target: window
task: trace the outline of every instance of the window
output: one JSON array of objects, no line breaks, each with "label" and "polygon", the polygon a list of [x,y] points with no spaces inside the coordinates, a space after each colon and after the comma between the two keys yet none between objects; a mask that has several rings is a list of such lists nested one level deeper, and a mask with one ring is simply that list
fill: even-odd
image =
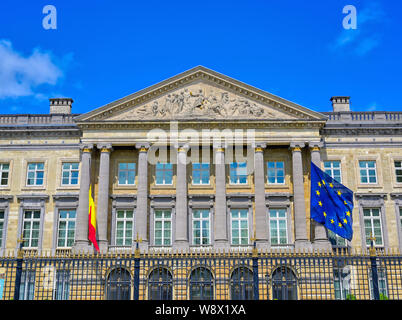
[{"label": "window", "polygon": [[164,246],[170,246],[172,242],[171,232],[172,227],[170,226],[172,225],[171,220],[171,211],[169,210],[155,210],[154,229],[154,239],[155,245]]},{"label": "window", "polygon": [[193,224],[192,228],[193,234],[193,244],[196,245],[209,245],[210,243],[210,214],[209,210],[194,210],[193,213]]},{"label": "window", "polygon": [[135,185],[136,165],[135,163],[119,163],[118,166],[118,185]]},{"label": "window", "polygon": [[359,161],[360,177],[360,182],[363,184],[373,184],[377,183],[376,166],[376,162],[374,161]]},{"label": "window", "polygon": [[148,300],[172,300],[173,292],[173,280],[172,275],[169,270],[163,267],[160,267],[153,270],[149,276],[148,281]]},{"label": "window", "polygon": [[44,163],[30,163],[28,164],[27,175],[27,185],[30,186],[42,186],[44,182]]},{"label": "window", "polygon": [[115,241],[116,245],[121,246],[130,246],[132,243],[134,228],[134,218],[133,211],[131,210],[119,210],[117,211],[116,220],[116,237]]},{"label": "window", "polygon": [[272,276],[272,280],[273,300],[297,300],[297,279],[295,275],[291,269],[287,267],[283,266],[278,268],[273,272]]},{"label": "window", "polygon": [[62,185],[78,185],[79,167],[79,163],[63,163],[62,166]]},{"label": "window", "polygon": [[267,182],[270,184],[284,184],[285,180],[284,179],[284,162],[267,162]]},{"label": "window", "polygon": [[8,185],[9,177],[9,164],[7,163],[0,163],[0,186],[6,186]]},{"label": "window", "polygon": [[203,267],[198,267],[192,271],[190,277],[190,281],[189,285],[190,289],[190,300],[212,300],[214,297],[214,282],[212,273],[207,268]]},{"label": "window", "polygon": [[245,162],[241,163],[231,163],[230,166],[230,183],[233,184],[247,184],[247,164],[248,163]]},{"label": "window", "polygon": [[342,183],[341,170],[341,166],[340,161],[325,161],[324,164],[324,171],[335,180],[340,183]]},{"label": "window", "polygon": [[342,268],[335,268],[334,271],[334,279],[335,299],[338,300],[345,300],[350,296],[351,290],[351,284],[350,286],[351,280],[351,270],[352,266],[346,266]]},{"label": "window", "polygon": [[19,300],[33,300],[34,298],[35,282],[35,270],[23,270],[21,274],[21,279],[19,296]]},{"label": "window", "polygon": [[286,209],[270,209],[269,212],[270,233],[270,237],[271,243],[272,245],[287,244],[288,242],[287,228],[287,224]]},{"label": "window", "polygon": [[210,183],[210,164],[208,163],[193,163],[192,166],[192,184],[197,185],[209,185]]},{"label": "window", "polygon": [[336,234],[332,231],[328,229],[327,228],[328,233],[328,237],[330,242],[333,247],[346,247],[346,240],[338,235]]},{"label": "window", "polygon": [[0,248],[2,247],[3,243],[2,244],[3,238],[4,226],[5,220],[4,222],[5,217],[5,213],[4,210],[0,210]]},{"label": "window", "polygon": [[[378,284],[378,288],[380,296],[380,300],[382,296],[388,298],[386,276],[386,272],[384,268],[378,268],[377,270]],[[370,289],[371,299],[374,299],[374,290],[372,274],[371,270],[369,270],[369,285]]]},{"label": "window", "polygon": [[156,166],[156,184],[159,185],[171,185],[173,182],[173,164],[169,163],[157,163]]},{"label": "window", "polygon": [[398,183],[402,183],[402,161],[395,161],[394,163],[395,167],[395,171],[396,181]]},{"label": "window", "polygon": [[28,248],[37,248],[39,244],[40,217],[40,210],[26,210],[23,214],[23,247]]},{"label": "window", "polygon": [[402,231],[402,207],[399,207],[399,211],[400,221],[400,227]]},{"label": "window", "polygon": [[373,235],[376,239],[375,238],[374,245],[377,246],[383,246],[382,229],[380,210],[379,208],[365,208],[364,210],[363,208],[364,224],[366,240],[366,246],[370,246],[371,242],[369,238]]},{"label": "window", "polygon": [[249,245],[249,238],[248,215],[248,209],[231,209],[231,241],[233,245]]},{"label": "window", "polygon": [[249,268],[245,267],[236,267],[232,273],[230,281],[231,293],[231,300],[254,300],[254,294],[253,287],[254,289],[253,276],[253,272]]},{"label": "window", "polygon": [[106,283],[107,300],[130,300],[131,294],[131,274],[125,268],[119,267],[115,267],[109,274],[107,278]]},{"label": "window", "polygon": [[57,245],[59,248],[66,247],[71,247],[74,245],[75,235],[76,210],[60,210],[59,213],[58,230],[58,234]]},{"label": "window", "polygon": [[56,273],[55,281],[54,300],[68,300],[69,298],[70,286],[70,271],[68,270],[57,270]]}]

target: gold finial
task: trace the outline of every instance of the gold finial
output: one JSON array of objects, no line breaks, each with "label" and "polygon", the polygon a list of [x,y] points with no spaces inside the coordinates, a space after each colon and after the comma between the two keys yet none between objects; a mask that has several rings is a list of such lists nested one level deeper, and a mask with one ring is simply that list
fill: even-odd
[{"label": "gold finial", "polygon": [[24,255],[23,250],[23,246],[24,240],[22,236],[21,237],[21,238],[17,240],[18,246],[17,257],[18,259],[22,259]]},{"label": "gold finial", "polygon": [[137,233],[135,241],[136,243],[136,248],[134,254],[134,258],[140,258],[140,254],[139,243],[142,243],[142,238],[140,238],[138,232]]},{"label": "gold finial", "polygon": [[376,239],[372,233],[371,233],[369,238],[367,239],[370,240],[370,246],[369,250],[370,256],[375,256],[376,254],[376,250],[374,246],[374,243]]}]

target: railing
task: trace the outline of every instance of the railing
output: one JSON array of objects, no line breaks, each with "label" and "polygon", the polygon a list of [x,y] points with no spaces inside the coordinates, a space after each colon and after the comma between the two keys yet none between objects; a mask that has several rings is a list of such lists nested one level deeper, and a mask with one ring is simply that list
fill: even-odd
[{"label": "railing", "polygon": [[322,112],[329,118],[327,123],[336,122],[351,122],[349,121],[367,123],[371,122],[384,123],[402,123],[402,112],[394,112],[376,111],[371,112]]},{"label": "railing", "polygon": [[339,252],[305,252],[286,250],[264,252],[254,249],[247,252],[206,250],[202,252],[153,252],[145,254],[135,253],[117,253],[92,255],[67,253],[63,256],[52,256],[45,254],[41,256],[28,255],[16,257],[11,253],[7,256],[0,258],[0,297],[4,300],[20,299],[29,300],[85,300],[124,299],[143,300],[153,299],[162,300],[233,300],[256,299],[264,300],[353,299],[402,299],[402,255],[394,252],[385,252],[374,255]]},{"label": "railing", "polygon": [[25,115],[0,115],[0,126],[5,125],[11,126],[22,125],[38,125],[61,124],[74,124],[74,118],[78,114],[27,114]]}]

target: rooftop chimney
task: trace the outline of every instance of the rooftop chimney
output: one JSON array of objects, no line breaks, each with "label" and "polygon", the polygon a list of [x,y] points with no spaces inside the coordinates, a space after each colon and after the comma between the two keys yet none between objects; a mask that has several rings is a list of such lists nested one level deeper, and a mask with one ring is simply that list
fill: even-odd
[{"label": "rooftop chimney", "polygon": [[330,101],[332,101],[333,112],[348,111],[350,111],[350,97],[348,96],[335,96],[331,98]]},{"label": "rooftop chimney", "polygon": [[72,104],[74,102],[73,99],[69,98],[51,98],[49,99],[50,103],[50,114],[71,114]]}]

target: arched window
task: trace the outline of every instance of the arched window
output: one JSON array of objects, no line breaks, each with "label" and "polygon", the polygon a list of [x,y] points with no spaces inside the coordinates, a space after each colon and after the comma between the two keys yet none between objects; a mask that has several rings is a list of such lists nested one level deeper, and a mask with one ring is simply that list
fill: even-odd
[{"label": "arched window", "polygon": [[294,273],[290,268],[284,266],[278,268],[273,272],[272,276],[272,280],[273,300],[297,300],[297,279]]},{"label": "arched window", "polygon": [[190,277],[189,283],[190,291],[190,300],[212,300],[214,297],[214,281],[213,276],[210,270],[204,267],[198,267],[192,271]]},{"label": "arched window", "polygon": [[172,300],[173,286],[172,275],[167,268],[160,267],[153,270],[150,274],[148,280],[148,300]]},{"label": "arched window", "polygon": [[131,275],[125,268],[117,267],[110,272],[107,278],[106,282],[107,300],[130,300],[131,294]]},{"label": "arched window", "polygon": [[251,300],[254,298],[253,289],[253,272],[249,268],[245,267],[238,267],[233,270],[230,281],[231,293],[231,300]]}]

